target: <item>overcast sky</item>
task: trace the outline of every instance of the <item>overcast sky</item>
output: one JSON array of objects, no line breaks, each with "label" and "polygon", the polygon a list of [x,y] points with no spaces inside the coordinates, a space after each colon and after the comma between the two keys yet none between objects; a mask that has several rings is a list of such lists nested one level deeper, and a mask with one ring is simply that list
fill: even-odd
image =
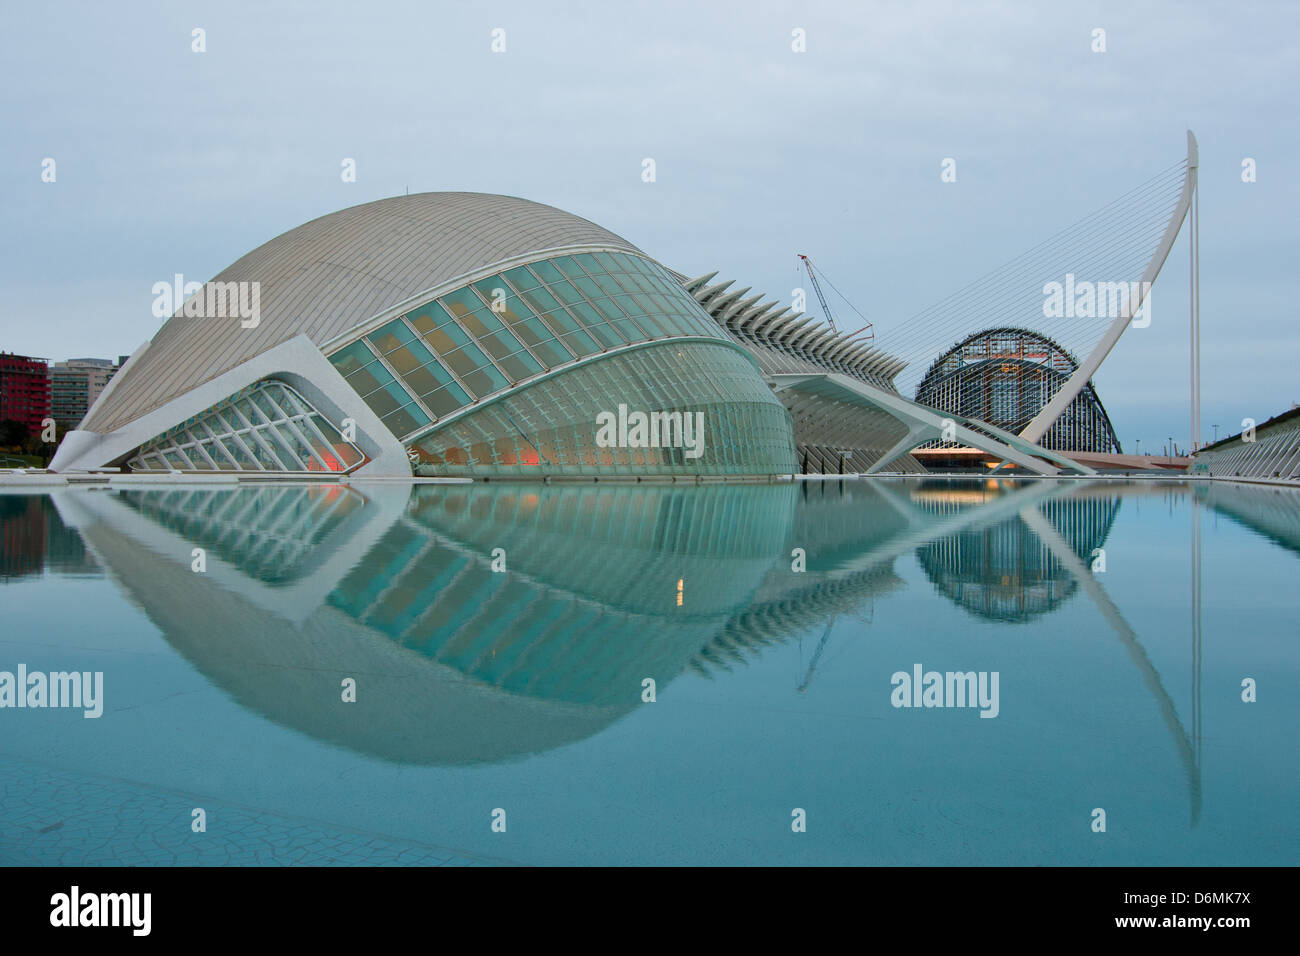
[{"label": "overcast sky", "polygon": [[[910,316],[1183,158],[1187,127],[1200,138],[1205,436],[1238,429],[1244,416],[1262,420],[1300,401],[1300,336],[1294,284],[1300,241],[1300,3],[1155,3],[571,3],[161,3],[7,4],[0,16],[0,205],[4,218],[0,281],[0,349],[57,359],[128,354],[155,332],[151,285],[178,272],[201,282],[274,235],[336,209],[406,191],[469,190],[517,195],[561,207],[612,229],[672,268],[692,275],[714,270],[783,299],[798,282],[795,253],[806,252],[875,325],[882,348]],[[1181,237],[1159,282],[1151,328],[1129,330],[1094,381],[1126,448],[1187,440],[1187,248]],[[958,160],[958,182],[939,181],[944,157]],[[1243,158],[1256,160],[1258,182],[1242,183]],[[642,183],[642,158],[656,160],[656,183]],[[341,181],[341,161],[356,159],[357,182]],[[791,51],[793,29],[806,30],[806,54]],[[42,183],[42,159],[56,160],[56,182]],[[206,53],[191,51],[194,27],[206,31]],[[491,52],[493,28],[505,29],[505,53]],[[1093,29],[1106,30],[1106,53],[1093,53]]]}]

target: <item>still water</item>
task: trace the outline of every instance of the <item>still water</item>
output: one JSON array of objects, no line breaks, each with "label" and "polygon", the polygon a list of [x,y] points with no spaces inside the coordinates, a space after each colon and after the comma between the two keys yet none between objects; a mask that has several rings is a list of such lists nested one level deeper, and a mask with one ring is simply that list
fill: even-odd
[{"label": "still water", "polygon": [[73,707],[0,707],[0,863],[13,864],[584,864],[1295,864],[1300,858],[1298,803],[1300,490],[1218,484],[886,479],[746,486],[591,485],[269,485],[236,487],[82,488],[0,497],[0,672],[103,674],[97,719]]}]

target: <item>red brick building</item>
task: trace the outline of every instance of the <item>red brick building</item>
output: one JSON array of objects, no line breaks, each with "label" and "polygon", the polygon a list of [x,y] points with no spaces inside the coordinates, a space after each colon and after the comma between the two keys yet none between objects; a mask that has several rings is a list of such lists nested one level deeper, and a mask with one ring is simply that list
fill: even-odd
[{"label": "red brick building", "polygon": [[0,353],[0,421],[13,420],[26,424],[32,434],[38,434],[42,428],[42,421],[51,416],[51,395],[47,360],[8,353]]}]

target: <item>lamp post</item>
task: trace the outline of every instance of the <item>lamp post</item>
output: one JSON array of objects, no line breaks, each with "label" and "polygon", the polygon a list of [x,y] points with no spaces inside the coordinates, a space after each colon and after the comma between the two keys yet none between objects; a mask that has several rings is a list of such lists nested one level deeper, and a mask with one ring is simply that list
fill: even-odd
[{"label": "lamp post", "polygon": [[1140,438],[1135,440],[1135,455],[1140,455]]},{"label": "lamp post", "polygon": [[1218,423],[1213,425],[1214,433],[1214,440],[1217,444],[1217,432],[1219,427]]}]

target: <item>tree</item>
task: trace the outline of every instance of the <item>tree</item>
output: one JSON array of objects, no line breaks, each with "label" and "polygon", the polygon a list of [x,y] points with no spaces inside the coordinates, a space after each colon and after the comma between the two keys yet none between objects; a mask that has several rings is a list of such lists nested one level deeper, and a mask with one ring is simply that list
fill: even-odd
[{"label": "tree", "polygon": [[30,432],[28,427],[25,423],[11,419],[0,420],[0,447],[9,447],[20,446],[29,436]]}]

